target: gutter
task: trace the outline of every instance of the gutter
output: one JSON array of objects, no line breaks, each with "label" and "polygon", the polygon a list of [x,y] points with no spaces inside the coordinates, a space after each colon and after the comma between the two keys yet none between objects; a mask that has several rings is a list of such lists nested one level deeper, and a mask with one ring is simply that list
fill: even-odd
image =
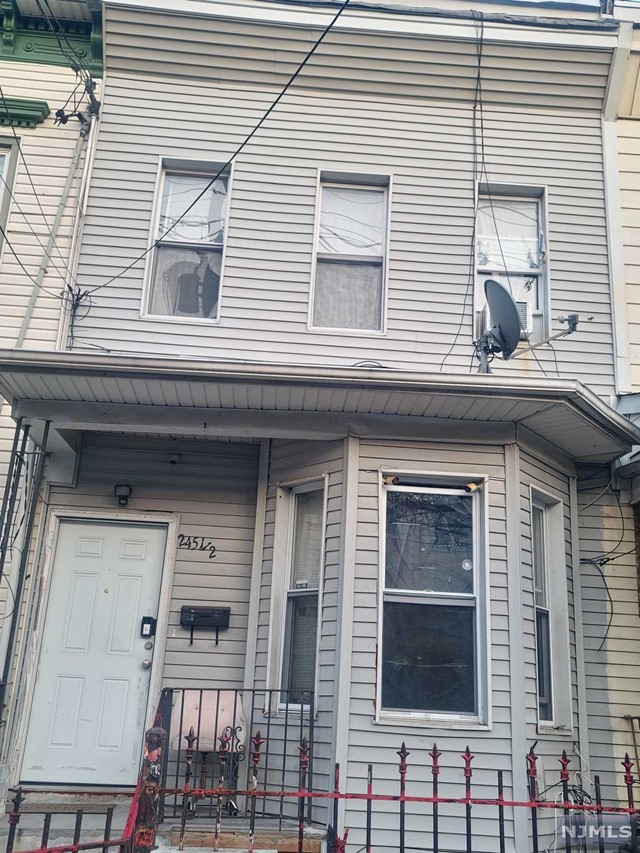
[{"label": "gutter", "polygon": [[[246,22],[263,26],[283,26],[306,30],[323,29],[339,4],[325,1],[316,3],[305,0],[253,0],[249,3],[237,0],[181,0],[179,10],[174,0],[105,0],[106,9],[138,10],[184,18],[192,17]],[[386,37],[429,38],[440,40],[476,41],[479,13],[472,11],[395,6],[352,0],[345,13],[333,26],[334,32],[351,33],[375,33]],[[617,20],[600,18],[598,13],[591,18],[562,18],[539,15],[527,16],[488,12],[482,14],[485,43],[529,45],[564,49],[613,50],[619,25]]]},{"label": "gutter", "polygon": [[[483,12],[483,21],[493,23],[501,23],[520,26],[532,26],[545,28],[615,31],[618,27],[618,21],[610,19],[584,19],[541,17],[536,15],[514,15],[496,12]],[[383,3],[366,2],[366,0],[350,0],[349,9],[374,12],[378,14],[392,14],[400,16],[427,18],[448,18],[456,20],[478,21],[478,11],[428,8],[411,6],[400,6]],[[588,7],[585,3],[555,2],[555,0],[543,0],[534,4],[536,8],[583,12],[591,11],[595,14],[600,14],[599,6]],[[270,5],[291,6],[295,7],[336,9],[340,4],[334,0],[264,0]],[[531,0],[500,0],[504,5],[523,6],[532,6]]]},{"label": "gutter", "polygon": [[0,393],[10,400],[16,396],[1,374],[13,372],[25,375],[47,373],[57,376],[76,375],[87,377],[189,381],[216,383],[283,384],[313,386],[337,386],[391,391],[404,390],[425,393],[446,393],[465,396],[521,397],[550,402],[568,402],[592,421],[599,424],[610,434],[616,434],[626,443],[640,444],[640,430],[577,380],[516,378],[477,374],[466,375],[436,374],[428,372],[371,368],[297,366],[284,364],[229,362],[202,363],[189,360],[122,356],[65,352],[46,353],[1,349],[0,354]]}]

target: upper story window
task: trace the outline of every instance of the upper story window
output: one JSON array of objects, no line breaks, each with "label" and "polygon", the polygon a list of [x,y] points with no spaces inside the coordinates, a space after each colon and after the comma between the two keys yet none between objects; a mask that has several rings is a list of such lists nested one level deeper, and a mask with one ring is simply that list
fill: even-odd
[{"label": "upper story window", "polygon": [[162,174],[158,204],[157,227],[154,239],[159,241],[151,254],[149,289],[146,312],[151,315],[201,320],[216,320],[219,315],[220,290],[227,214],[229,175],[224,174],[211,183],[218,170],[213,166],[206,172],[166,166]]},{"label": "upper story window", "polygon": [[476,290],[477,334],[481,334],[491,323],[485,308],[483,283],[488,278],[493,278],[503,284],[513,297],[517,305],[522,327],[522,339],[534,341],[541,340],[545,334],[547,322],[546,313],[547,298],[544,271],[544,262],[546,253],[542,211],[542,198],[538,196],[509,196],[481,191],[479,195],[476,226],[476,261],[477,283]]},{"label": "upper story window", "polygon": [[315,271],[310,322],[311,328],[379,332],[384,330],[388,212],[388,186],[375,183],[339,183],[323,179],[320,186]]},{"label": "upper story window", "polygon": [[[5,229],[8,218],[10,201],[11,195],[10,190],[11,178],[10,173],[11,159],[11,147],[0,144],[0,226]],[[3,239],[0,233],[0,248],[2,245]]]},{"label": "upper story window", "polygon": [[482,717],[483,673],[486,642],[481,642],[481,627],[485,621],[483,607],[481,557],[478,541],[481,493],[468,493],[461,487],[442,488],[397,485],[384,487],[385,523],[382,616],[381,696],[382,716],[407,716],[442,719],[457,719],[479,722]]}]

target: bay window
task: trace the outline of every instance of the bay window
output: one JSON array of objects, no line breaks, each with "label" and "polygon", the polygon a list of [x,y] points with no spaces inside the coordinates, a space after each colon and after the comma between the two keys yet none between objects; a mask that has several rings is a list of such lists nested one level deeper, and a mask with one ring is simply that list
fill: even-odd
[{"label": "bay window", "polygon": [[479,645],[480,629],[483,623],[480,560],[478,543],[481,492],[469,493],[461,486],[446,487],[391,485],[384,487],[384,552],[382,606],[381,702],[383,714],[419,713],[425,716],[464,718],[479,721],[481,714],[480,686],[483,665]]}]

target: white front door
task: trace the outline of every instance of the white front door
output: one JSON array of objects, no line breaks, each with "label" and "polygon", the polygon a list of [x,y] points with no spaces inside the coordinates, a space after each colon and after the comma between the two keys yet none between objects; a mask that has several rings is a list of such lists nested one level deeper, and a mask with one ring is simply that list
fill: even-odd
[{"label": "white front door", "polygon": [[159,596],[167,531],[167,526],[73,520],[60,521],[42,643],[21,775],[22,782],[111,785],[135,785],[143,740],[153,648],[144,648],[154,641],[141,636],[141,621],[144,616],[157,617]]}]

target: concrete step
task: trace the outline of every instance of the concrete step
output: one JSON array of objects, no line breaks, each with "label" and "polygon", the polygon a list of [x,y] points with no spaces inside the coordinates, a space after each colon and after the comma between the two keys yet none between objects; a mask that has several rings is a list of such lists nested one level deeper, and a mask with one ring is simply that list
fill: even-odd
[{"label": "concrete step", "polygon": [[[291,825],[280,828],[264,826],[257,822],[255,830],[255,842],[256,848],[275,851],[275,853],[298,853],[298,828]],[[192,853],[203,850],[212,851],[214,843],[214,827],[196,827],[187,826],[184,842],[185,849]],[[248,850],[248,829],[247,825],[234,827],[227,822],[222,828],[220,839],[221,848],[235,851]],[[304,833],[304,853],[322,853],[326,834],[324,830],[306,826]],[[158,832],[157,845],[176,850],[179,844],[180,827],[172,827]]]}]

